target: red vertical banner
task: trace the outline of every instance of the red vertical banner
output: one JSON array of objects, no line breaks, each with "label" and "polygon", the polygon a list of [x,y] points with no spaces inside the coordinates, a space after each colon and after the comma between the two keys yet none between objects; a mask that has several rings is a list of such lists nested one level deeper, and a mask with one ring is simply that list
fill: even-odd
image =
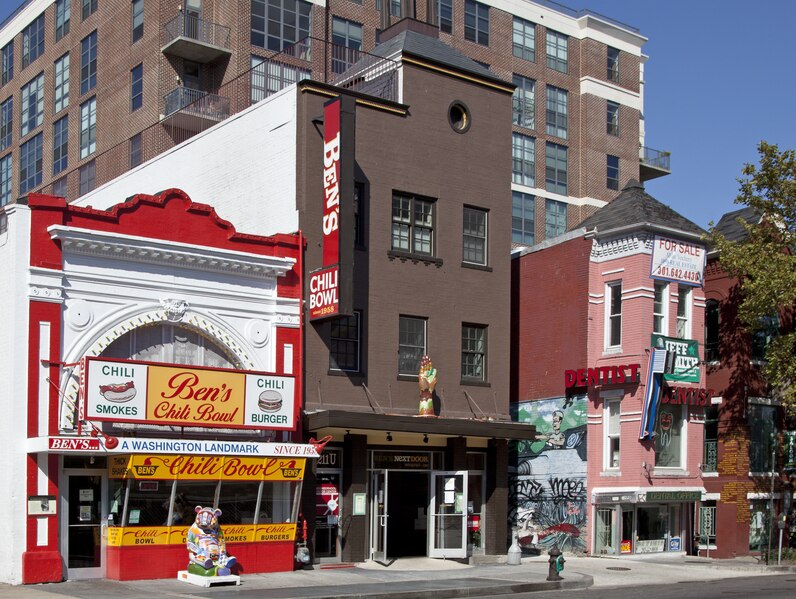
[{"label": "red vertical banner", "polygon": [[340,128],[342,99],[339,97],[325,104],[324,109],[323,185],[324,189],[323,224],[323,259],[322,266],[327,267],[338,263],[340,258],[340,167],[341,133]]}]

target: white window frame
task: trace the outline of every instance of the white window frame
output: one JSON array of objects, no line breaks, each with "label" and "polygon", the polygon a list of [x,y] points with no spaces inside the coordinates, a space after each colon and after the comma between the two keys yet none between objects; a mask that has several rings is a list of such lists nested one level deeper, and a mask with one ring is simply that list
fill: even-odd
[{"label": "white window frame", "polygon": [[[667,298],[669,291],[669,286],[668,282],[660,280],[654,280],[653,301],[653,333],[668,336],[669,332],[668,323],[668,312],[669,314]],[[655,310],[656,298],[656,288],[661,287],[661,293],[660,300],[661,312],[656,312]],[[656,317],[661,317],[661,325],[658,330],[655,325]]]},{"label": "white window frame", "polygon": [[[603,462],[604,470],[609,471],[618,471],[621,467],[621,396],[610,396],[602,398],[604,402],[603,413],[604,445],[604,455]],[[618,430],[614,431],[611,430],[611,409],[616,406],[617,416]],[[617,442],[617,462],[614,466],[612,459],[612,442],[615,438]]]},{"label": "white window frame", "polygon": [[[691,339],[693,297],[692,288],[679,283],[677,294],[677,301],[676,324],[675,337],[683,339]],[[685,296],[685,308],[683,316],[680,313],[680,306],[682,298],[681,291]],[[681,326],[681,321],[683,324],[683,331],[682,335],[680,334]]]},{"label": "white window frame", "polygon": [[[622,280],[606,282],[605,287],[605,293],[604,332],[604,346],[605,350],[621,350],[622,340]],[[618,315],[612,315],[611,311],[612,299],[612,290],[618,286],[620,295],[620,308]],[[619,344],[611,345],[612,316],[618,316],[619,324]]]}]

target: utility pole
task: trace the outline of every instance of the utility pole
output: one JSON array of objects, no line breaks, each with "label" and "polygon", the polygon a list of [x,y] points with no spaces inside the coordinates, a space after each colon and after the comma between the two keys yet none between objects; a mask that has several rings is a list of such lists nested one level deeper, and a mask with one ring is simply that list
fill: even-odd
[{"label": "utility pole", "polygon": [[769,565],[771,552],[771,543],[773,532],[773,523],[775,519],[774,502],[774,497],[776,462],[777,436],[776,428],[774,428],[771,434],[771,446],[772,450],[771,461],[771,477],[770,500],[770,510],[768,528],[768,548],[766,554],[766,565]]}]

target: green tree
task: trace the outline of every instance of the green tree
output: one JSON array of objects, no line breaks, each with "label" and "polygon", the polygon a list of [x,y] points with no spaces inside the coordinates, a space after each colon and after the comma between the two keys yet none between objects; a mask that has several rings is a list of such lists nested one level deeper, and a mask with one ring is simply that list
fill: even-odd
[{"label": "green tree", "polygon": [[762,330],[774,315],[784,316],[787,325],[780,335],[773,337],[766,350],[764,373],[776,396],[782,400],[789,414],[796,415],[796,332],[793,326],[793,312],[796,305],[796,195],[796,157],[793,150],[779,150],[778,146],[762,142],[758,145],[759,165],[747,164],[744,168],[736,203],[753,208],[759,217],[748,221],[738,220],[747,232],[740,240],[728,240],[715,230],[711,222],[710,242],[719,252],[719,260],[723,269],[738,279],[743,298],[739,308],[739,317],[751,333]]}]

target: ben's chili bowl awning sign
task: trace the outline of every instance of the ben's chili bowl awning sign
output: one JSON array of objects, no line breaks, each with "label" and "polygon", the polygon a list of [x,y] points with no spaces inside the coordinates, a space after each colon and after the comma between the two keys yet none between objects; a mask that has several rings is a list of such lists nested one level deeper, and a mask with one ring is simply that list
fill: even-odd
[{"label": "ben's chili bowl awning sign", "polygon": [[228,428],[246,428],[295,430],[295,380],[292,376],[191,366],[167,365],[143,362],[88,358],[84,392],[86,416],[88,420]]}]

